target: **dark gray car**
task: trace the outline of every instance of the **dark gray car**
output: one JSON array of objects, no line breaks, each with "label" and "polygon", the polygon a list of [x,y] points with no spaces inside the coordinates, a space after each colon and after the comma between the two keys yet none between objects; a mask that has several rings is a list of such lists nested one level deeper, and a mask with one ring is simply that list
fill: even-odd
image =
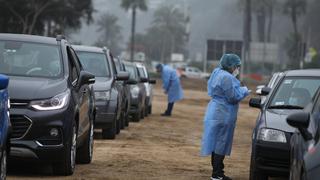
[{"label": "dark gray car", "polygon": [[70,175],[74,172],[76,160],[81,163],[90,163],[92,159],[93,145],[94,100],[90,84],[95,83],[94,75],[84,70],[80,63],[78,58],[70,44],[61,36],[54,38],[16,34],[0,34],[0,73],[6,74],[10,77],[9,92],[11,100],[10,119],[12,126],[10,157],[21,160],[38,160],[43,162],[52,163],[54,173],[64,175]]},{"label": "dark gray car", "polygon": [[102,137],[109,139],[114,139],[117,133],[119,133],[123,117],[121,116],[122,110],[122,88],[118,81],[122,81],[126,80],[130,77],[127,72],[117,72],[111,54],[109,50],[105,48],[92,47],[84,46],[73,46],[76,51],[83,66],[86,70],[93,73],[96,77],[96,81],[94,85],[94,91],[96,103],[96,112],[95,129],[102,129]]},{"label": "dark gray car", "polygon": [[302,112],[305,107],[311,102],[316,93],[316,92],[320,85],[320,70],[295,70],[284,72],[283,74],[269,94],[265,102],[261,103],[261,98],[252,98],[250,101],[250,106],[260,108],[261,111],[258,117],[256,125],[253,131],[252,147],[250,171],[250,180],[263,180],[273,176],[289,176],[290,152],[290,140],[295,129],[287,124],[286,118],[290,113]]},{"label": "dark gray car", "polygon": [[[130,84],[131,101],[130,108],[130,115],[133,121],[137,122],[141,120],[140,119],[144,118],[145,112],[145,107],[146,91],[144,83],[148,81],[147,78],[146,78],[139,76],[139,73],[136,64],[128,62],[124,62],[125,66],[127,72],[129,72],[129,78],[128,83],[132,84],[131,86]],[[135,83],[137,83],[138,84],[133,84]]]}]

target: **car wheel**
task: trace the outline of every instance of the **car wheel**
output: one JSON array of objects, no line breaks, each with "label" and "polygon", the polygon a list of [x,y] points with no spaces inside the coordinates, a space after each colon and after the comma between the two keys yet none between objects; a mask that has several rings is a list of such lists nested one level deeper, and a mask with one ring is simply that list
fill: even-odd
[{"label": "car wheel", "polygon": [[121,121],[123,120],[119,119],[118,119],[116,123],[116,134],[119,134],[120,132],[121,127],[120,129],[121,124]]},{"label": "car wheel", "polygon": [[93,154],[93,148],[94,142],[93,138],[94,134],[94,129],[93,124],[91,121],[89,131],[87,136],[85,144],[79,149],[76,155],[77,155],[77,162],[83,164],[87,164],[91,163]]},{"label": "car wheel", "polygon": [[138,112],[132,115],[132,121],[135,122],[139,122],[141,118],[140,117],[141,113],[139,112]]},{"label": "car wheel", "polygon": [[148,113],[151,114],[152,114],[152,106],[151,104],[148,108]]},{"label": "car wheel", "polygon": [[145,108],[142,108],[141,111],[141,116],[140,114],[141,117],[139,118],[144,119],[145,115]]},{"label": "car wheel", "polygon": [[116,122],[114,122],[111,124],[111,128],[103,129],[102,130],[102,138],[105,139],[115,139],[116,135]]},{"label": "car wheel", "polygon": [[72,128],[72,132],[67,144],[66,145],[65,158],[62,162],[56,163],[53,164],[53,170],[54,174],[61,175],[72,175],[74,171],[76,162],[77,140],[77,128],[75,123],[73,123]]},{"label": "car wheel", "polygon": [[124,129],[125,127],[125,116],[124,112],[121,112],[121,118],[120,125],[120,129]]},{"label": "car wheel", "polygon": [[268,176],[261,171],[257,169],[257,168],[255,164],[255,157],[252,152],[251,156],[250,171],[250,180],[268,180]]},{"label": "car wheel", "polygon": [[150,106],[146,106],[144,112],[144,116],[147,117],[148,117],[149,113],[149,109],[147,108]]},{"label": "car wheel", "polygon": [[128,127],[129,125],[129,118],[128,113],[126,113],[125,118],[125,126]]},{"label": "car wheel", "polygon": [[2,153],[1,162],[1,169],[0,180],[4,180],[6,179],[7,171],[7,152],[5,147]]}]

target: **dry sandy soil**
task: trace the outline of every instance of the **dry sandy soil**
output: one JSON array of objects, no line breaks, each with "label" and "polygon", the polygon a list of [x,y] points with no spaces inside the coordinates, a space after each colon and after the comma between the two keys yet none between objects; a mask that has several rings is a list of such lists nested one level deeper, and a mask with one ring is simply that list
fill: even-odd
[{"label": "dry sandy soil", "polygon": [[[173,116],[168,118],[162,117],[158,115],[164,111],[166,104],[166,97],[162,94],[162,90],[157,86],[155,90],[153,110],[153,114],[138,123],[130,123],[129,128],[122,130],[115,140],[102,140],[99,132],[95,133],[96,138],[94,148],[94,155],[93,162],[88,165],[77,165],[76,170],[73,176],[63,177],[52,176],[50,166],[35,164],[15,164],[11,167],[8,179],[97,179],[142,180],[146,179],[183,180],[209,180],[211,173],[210,157],[200,157],[199,155],[203,124],[202,120],[207,103],[209,99],[204,91],[194,90],[185,90],[185,99],[175,105]],[[226,159],[226,174],[236,180],[244,180],[248,179],[249,165],[251,146],[251,133],[254,126],[258,111],[248,107],[248,102],[241,104],[239,114],[234,140],[232,155]]]}]

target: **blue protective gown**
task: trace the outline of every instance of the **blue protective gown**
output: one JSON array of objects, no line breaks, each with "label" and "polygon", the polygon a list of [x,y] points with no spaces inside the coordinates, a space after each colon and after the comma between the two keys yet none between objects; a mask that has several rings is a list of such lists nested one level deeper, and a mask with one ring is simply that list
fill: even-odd
[{"label": "blue protective gown", "polygon": [[233,136],[237,117],[238,107],[238,103],[249,94],[247,87],[240,87],[240,81],[228,72],[220,68],[216,68],[211,75],[210,79],[208,81],[208,95],[213,98],[209,103],[207,109],[204,119],[204,131],[202,139],[202,144],[201,155],[204,156],[211,155],[213,152],[220,155],[230,155],[233,140]]},{"label": "blue protective gown", "polygon": [[163,88],[167,94],[168,96],[168,102],[171,103],[175,102],[179,100],[183,99],[183,93],[179,78],[177,75],[176,70],[175,70],[170,67],[166,65],[162,65],[162,73],[161,73],[163,84]]}]

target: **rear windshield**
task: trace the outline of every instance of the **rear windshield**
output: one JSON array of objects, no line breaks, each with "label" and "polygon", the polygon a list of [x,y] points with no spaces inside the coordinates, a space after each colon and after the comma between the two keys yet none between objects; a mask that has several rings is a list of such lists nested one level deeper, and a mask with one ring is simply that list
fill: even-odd
[{"label": "rear windshield", "polygon": [[97,77],[111,77],[107,59],[105,54],[101,53],[95,53],[89,52],[77,51],[77,54],[84,69],[89,72],[93,74]]},{"label": "rear windshield", "polygon": [[63,69],[60,53],[58,46],[54,45],[50,45],[38,43],[25,42],[13,41],[0,41],[0,73],[10,75],[16,76],[39,77],[48,77],[46,78],[55,77],[59,77],[62,75]]},{"label": "rear windshield", "polygon": [[286,106],[296,106],[304,108],[307,104],[309,104],[315,95],[316,92],[320,85],[320,79],[312,78],[307,78],[303,77],[305,78],[286,78],[282,81],[280,86],[274,96],[269,107]]}]

